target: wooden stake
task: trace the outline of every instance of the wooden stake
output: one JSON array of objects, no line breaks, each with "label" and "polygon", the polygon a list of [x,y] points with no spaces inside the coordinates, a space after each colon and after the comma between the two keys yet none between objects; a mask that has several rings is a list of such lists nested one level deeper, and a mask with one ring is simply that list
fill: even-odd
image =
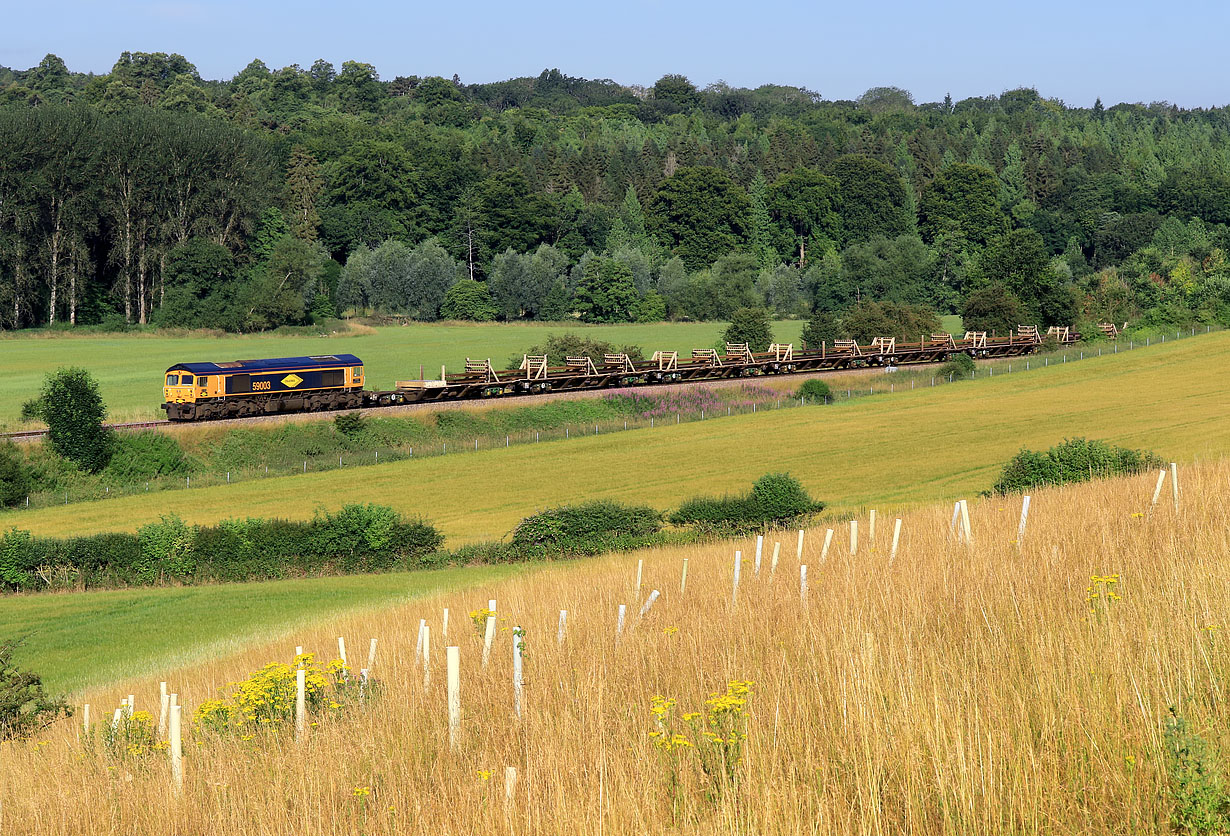
[{"label": "wooden stake", "polygon": [[1031,495],[1024,495],[1022,501],[1022,505],[1018,528],[1017,539],[1018,548],[1022,545],[1026,531],[1027,521],[1031,499]]},{"label": "wooden stake", "polygon": [[1166,471],[1164,468],[1159,470],[1157,483],[1152,498],[1150,507],[1153,508],[1156,504],[1160,496],[1166,476]]},{"label": "wooden stake", "polygon": [[170,710],[169,725],[169,744],[173,789],[176,796],[181,795],[183,782],[182,757],[181,707],[177,705]]},{"label": "wooden stake", "polygon": [[770,571],[771,577],[774,575],[779,561],[781,542],[775,542],[771,560]]},{"label": "wooden stake", "polygon": [[447,701],[450,747],[456,752],[459,748],[460,712],[459,664],[459,646],[449,646],[446,650],[447,682]]},{"label": "wooden stake", "polygon": [[422,653],[423,677],[423,687],[425,691],[429,688],[430,682],[430,630],[429,626],[424,626],[423,630]]},{"label": "wooden stake", "polygon": [[567,610],[560,610],[558,623],[557,636],[557,646],[562,647],[566,634],[567,614]]},{"label": "wooden stake", "polygon": [[683,561],[680,591],[682,596],[686,589],[688,563],[688,559],[684,557]]},{"label": "wooden stake", "polygon": [[820,557],[820,564],[823,565],[825,563],[834,533],[834,529],[827,529],[822,549],[822,553]]},{"label": "wooden stake", "polygon": [[902,525],[902,520],[898,517],[895,521],[889,560],[890,565],[894,562],[899,543],[899,538]]},{"label": "wooden stake", "polygon": [[296,696],[295,719],[295,734],[296,740],[302,740],[305,730],[306,704],[306,683],[305,679],[306,671],[301,668],[296,671]]},{"label": "wooden stake", "polygon": [[512,636],[513,640],[513,670],[514,704],[516,714],[519,720],[522,715],[522,648],[521,629],[519,625],[514,628]]},{"label": "wooden stake", "polygon": [[850,553],[852,556],[857,554],[858,538],[858,524],[857,520],[850,520]]},{"label": "wooden stake", "polygon": [[803,550],[804,534],[804,530],[801,528],[798,532],[798,539],[796,553],[798,560],[801,561]]},{"label": "wooden stake", "polygon": [[808,585],[807,580],[807,564],[800,564],[800,600],[805,603],[807,598]]},{"label": "wooden stake", "polygon": [[757,535],[756,547],[754,563],[754,575],[758,577],[760,569],[762,557],[763,543],[763,535]]},{"label": "wooden stake", "polygon": [[496,630],[496,617],[493,615],[487,617],[485,626],[484,645],[482,660],[482,667],[485,668],[488,663],[490,653]]}]

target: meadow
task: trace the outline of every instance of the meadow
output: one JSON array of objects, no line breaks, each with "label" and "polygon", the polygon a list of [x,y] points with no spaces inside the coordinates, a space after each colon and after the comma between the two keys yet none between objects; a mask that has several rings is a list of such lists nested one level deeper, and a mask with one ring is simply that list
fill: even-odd
[{"label": "meadow", "polygon": [[[1018,538],[1019,497],[970,501],[971,540],[953,537],[948,503],[898,513],[896,504],[879,506],[878,528],[861,512],[856,548],[843,518],[825,554],[824,526],[808,531],[798,559],[793,531],[781,534],[782,560],[773,571],[771,534],[758,572],[751,541],[652,550],[561,565],[281,634],[234,654],[89,692],[96,725],[83,734],[80,714],[25,742],[4,744],[0,765],[4,833],[52,836],[94,832],[208,834],[597,833],[1121,833],[1183,830],[1196,812],[1226,803],[1224,789],[1195,770],[1216,765],[1230,744],[1224,685],[1230,670],[1230,518],[1224,498],[1230,467],[1224,460],[1179,468],[1181,495],[1176,508],[1168,487],[1153,508],[1154,474],[1035,492],[1024,538]],[[178,694],[187,716],[269,662],[290,663],[297,644],[320,659],[334,658],[340,635],[351,649],[352,668],[366,665],[368,639],[379,639],[369,699],[323,703],[297,743],[283,711],[267,724],[209,729],[186,719],[182,796],[174,795],[166,751],[146,743],[110,749],[99,741],[112,708],[131,692],[139,710],[158,712],[158,678]],[[443,648],[459,648],[460,710],[455,749],[450,743]],[[466,616],[494,599],[498,627],[490,663],[483,666],[483,637]],[[516,711],[513,648],[515,627],[523,628],[523,691]],[[414,652],[421,618],[432,632],[425,664]],[[1168,777],[1177,765],[1196,778],[1181,786]],[[899,549],[891,548],[892,519],[903,519]],[[800,563],[809,567],[806,594],[800,587]],[[618,606],[628,607],[623,630],[617,634]],[[655,589],[660,594],[643,618],[638,614]],[[569,612],[561,642],[558,611]]]},{"label": "meadow", "polygon": [[[656,349],[683,351],[715,345],[728,324],[722,322],[589,325],[578,323],[412,323],[402,326],[358,327],[351,331],[318,335],[289,334],[222,335],[142,333],[124,334],[70,333],[59,331],[0,333],[0,431],[20,426],[20,405],[37,394],[45,373],[61,366],[84,366],[96,377],[113,422],[153,420],[164,417],[160,409],[162,372],[175,363],[353,352],[365,362],[369,388],[392,388],[396,380],[418,378],[420,365],[426,378],[438,377],[441,364],[460,369],[466,358],[491,359],[497,367],[553,334],[573,332],[619,345],[639,345],[649,354]],[[798,345],[803,320],[774,322],[775,338]],[[960,329],[960,317],[945,316],[944,327],[954,332]]]},{"label": "meadow", "polygon": [[50,536],[135,529],[170,512],[196,524],[238,516],[308,518],[319,507],[334,509],[348,501],[378,502],[432,520],[453,544],[502,538],[522,517],[542,508],[596,497],[640,502],[666,509],[693,495],[743,491],[765,472],[788,471],[839,514],[877,503],[912,504],[988,489],[1002,464],[1023,446],[1045,449],[1067,437],[1086,436],[1126,446],[1152,448],[1172,461],[1217,458],[1230,448],[1230,421],[1224,410],[1230,391],[1222,369],[1230,346],[1230,332],[1209,335],[1032,371],[821,406],[772,411],[640,430],[398,462],[8,513],[3,524]]}]

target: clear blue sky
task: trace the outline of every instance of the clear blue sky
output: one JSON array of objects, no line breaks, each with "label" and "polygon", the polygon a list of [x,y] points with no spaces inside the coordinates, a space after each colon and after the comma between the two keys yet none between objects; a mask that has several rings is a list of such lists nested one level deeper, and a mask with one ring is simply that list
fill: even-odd
[{"label": "clear blue sky", "polygon": [[556,67],[570,75],[648,85],[667,72],[683,73],[699,86],[721,79],[737,87],[776,83],[809,87],[828,99],[853,98],[874,85],[907,87],[918,102],[996,93],[1012,87],[1036,86],[1043,95],[1088,107],[1098,95],[1107,103],[1166,100],[1188,107],[1230,104],[1230,76],[1224,61],[1230,4],[1208,0],[1163,3],[1134,0],[1036,0],[1020,3],[881,0],[877,3],[768,0],[736,3],[646,0],[601,4],[555,0],[444,2],[373,0],[365,3],[214,0],[51,0],[9,5],[0,34],[0,64],[24,70],[52,51],[76,71],[107,72],[122,50],[182,52],[206,78],[225,80],[257,56],[272,68],[324,58],[338,65],[350,59],[373,63],[385,80],[400,75],[460,75],[464,82],[496,81]]}]

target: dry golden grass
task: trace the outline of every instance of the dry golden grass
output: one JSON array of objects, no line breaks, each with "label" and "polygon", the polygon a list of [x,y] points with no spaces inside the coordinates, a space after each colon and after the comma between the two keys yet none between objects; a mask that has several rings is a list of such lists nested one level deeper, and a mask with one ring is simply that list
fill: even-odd
[{"label": "dry golden grass", "polygon": [[[782,534],[782,564],[769,575],[770,536],[759,578],[752,572],[752,543],[656,550],[564,565],[473,591],[414,602],[396,610],[347,618],[293,641],[329,657],[343,634],[354,657],[364,655],[369,636],[381,640],[376,672],[386,686],[379,701],[322,723],[299,745],[289,738],[186,743],[184,795],[173,798],[164,755],[135,766],[82,754],[75,721],[60,723],[42,738],[0,748],[0,833],[13,834],[663,833],[1125,833],[1162,830],[1168,813],[1162,729],[1172,705],[1213,743],[1230,743],[1224,689],[1230,669],[1230,519],[1225,502],[1230,462],[1181,470],[1183,505],[1176,514],[1167,489],[1157,509],[1147,514],[1154,475],[1036,493],[1024,544],[1014,544],[1020,498],[972,501],[973,547],[956,544],[947,533],[951,506],[908,512],[896,561],[887,560],[893,513],[881,507],[874,543],[861,516],[859,554],[851,556],[847,526],[837,531],[826,562],[820,562],[823,529],[808,532],[803,561],[809,565],[809,601],[801,603],[793,533]],[[681,711],[695,710],[732,680],[754,680],[738,783],[710,801],[692,749],[683,748],[677,821],[649,706],[654,694],[676,698]],[[289,661],[294,649],[286,642],[177,672],[170,681],[189,709],[270,660]],[[446,605],[452,614],[447,643],[461,647],[463,728],[460,753],[449,752],[440,615]],[[488,670],[480,669],[481,639],[465,616],[497,597],[502,628]],[[518,623],[528,630],[524,718],[513,715],[510,631]],[[91,695],[97,718],[134,690],[138,709],[156,706],[157,682],[143,682]],[[413,650],[420,617],[433,627],[431,685],[425,692]],[[654,588],[663,594],[649,615],[637,624],[636,559],[644,559],[642,599]],[[1117,600],[1089,597],[1092,576],[1118,575]],[[734,547],[746,555],[737,604],[730,604]],[[614,642],[615,611],[622,602],[631,610],[623,641]],[[501,776],[511,764],[521,779],[506,806]],[[556,648],[558,610],[569,610],[568,639]],[[681,559],[689,558],[687,591],[679,593]]]}]

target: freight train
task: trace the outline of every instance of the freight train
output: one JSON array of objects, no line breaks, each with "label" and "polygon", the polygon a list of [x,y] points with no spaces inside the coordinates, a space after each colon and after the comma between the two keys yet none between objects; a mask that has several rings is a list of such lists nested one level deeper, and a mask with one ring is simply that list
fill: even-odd
[{"label": "freight train", "polygon": [[525,355],[518,369],[496,370],[490,360],[466,360],[463,371],[450,373],[444,367],[438,380],[399,380],[391,390],[366,389],[363,362],[354,354],[344,354],[221,362],[177,363],[164,373],[164,408],[170,421],[194,421],[285,413],[362,408],[394,405],[714,380],[884,366],[941,363],[960,353],[979,359],[1020,356],[1037,352],[1047,337],[1064,346],[1074,343],[1080,337],[1066,328],[1051,328],[1044,336],[1033,326],[1020,326],[1016,334],[1000,337],[969,331],[959,340],[948,334],[923,335],[916,343],[881,336],[864,345],[852,340],[838,340],[811,350],[795,351],[792,344],[772,344],[766,352],[751,352],[746,344],[726,344],[725,351],[697,349],[683,359],[675,351],[656,351],[648,360],[623,354],[605,354],[599,363],[587,356],[567,357],[563,366],[548,366],[547,356]]}]

